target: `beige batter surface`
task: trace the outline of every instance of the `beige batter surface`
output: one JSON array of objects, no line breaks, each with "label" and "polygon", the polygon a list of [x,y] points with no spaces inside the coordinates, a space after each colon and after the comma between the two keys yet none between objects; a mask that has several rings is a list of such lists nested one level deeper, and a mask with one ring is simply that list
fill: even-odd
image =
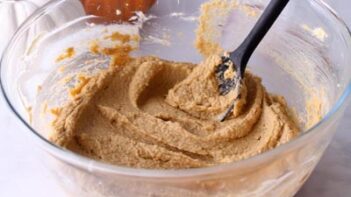
[{"label": "beige batter surface", "polygon": [[225,96],[220,96],[214,70],[220,61],[220,56],[211,56],[199,65],[187,63],[172,62],[153,57],[145,57],[134,59],[129,59],[119,66],[111,65],[109,69],[90,79],[71,103],[62,108],[54,124],[54,130],[51,136],[53,142],[68,149],[91,158],[118,165],[142,168],[163,169],[192,168],[210,166],[241,160],[256,155],[285,143],[297,136],[299,132],[298,126],[289,115],[287,106],[284,98],[267,93],[259,77],[247,72],[243,84],[241,98],[232,115],[224,122],[218,122],[215,118],[231,104],[234,91]]}]

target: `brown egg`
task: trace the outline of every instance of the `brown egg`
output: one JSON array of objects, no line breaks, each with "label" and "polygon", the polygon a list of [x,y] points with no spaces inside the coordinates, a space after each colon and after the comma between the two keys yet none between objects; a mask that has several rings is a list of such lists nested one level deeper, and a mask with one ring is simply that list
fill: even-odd
[{"label": "brown egg", "polygon": [[86,12],[86,14],[90,14],[103,17],[108,21],[112,22],[117,21],[128,21],[129,18],[133,16],[136,11],[140,11],[145,12],[149,10],[151,6],[155,3],[156,0],[81,0]]}]

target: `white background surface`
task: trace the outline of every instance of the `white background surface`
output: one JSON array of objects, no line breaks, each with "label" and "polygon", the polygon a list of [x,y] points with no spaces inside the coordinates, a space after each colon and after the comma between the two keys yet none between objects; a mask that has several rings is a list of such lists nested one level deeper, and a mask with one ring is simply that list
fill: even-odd
[{"label": "white background surface", "polygon": [[[0,99],[0,197],[16,196],[57,197],[65,196],[61,189],[55,182],[49,173],[43,167],[38,159],[40,158],[35,151],[35,145],[28,140],[26,132],[16,119],[10,112],[3,100],[1,94]],[[327,150],[326,153],[310,178],[297,195],[297,197],[312,197],[316,196],[323,197],[346,197],[351,196],[351,104],[349,106],[333,141]],[[327,0],[335,10],[337,10],[347,23],[351,26],[351,0]]]}]

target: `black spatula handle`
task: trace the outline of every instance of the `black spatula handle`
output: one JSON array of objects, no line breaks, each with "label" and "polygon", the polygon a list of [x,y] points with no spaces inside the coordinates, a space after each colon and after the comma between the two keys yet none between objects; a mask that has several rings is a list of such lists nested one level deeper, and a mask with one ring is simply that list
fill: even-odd
[{"label": "black spatula handle", "polygon": [[240,71],[241,76],[243,76],[247,64],[251,56],[258,45],[264,37],[274,23],[289,1],[290,0],[271,0],[268,6],[267,6],[257,22],[249,34],[240,46],[234,51],[230,54],[230,58],[234,63]]}]

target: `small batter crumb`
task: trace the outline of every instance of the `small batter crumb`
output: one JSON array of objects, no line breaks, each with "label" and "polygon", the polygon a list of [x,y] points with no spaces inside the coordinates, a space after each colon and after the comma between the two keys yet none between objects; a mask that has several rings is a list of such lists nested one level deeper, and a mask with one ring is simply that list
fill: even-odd
[{"label": "small batter crumb", "polygon": [[27,108],[28,117],[29,121],[29,123],[33,123],[32,122],[33,118],[32,120],[33,116],[33,110],[31,109],[33,109],[31,106]]},{"label": "small batter crumb", "polygon": [[139,36],[138,35],[122,34],[118,32],[113,32],[112,34],[104,37],[104,39],[110,39],[112,41],[119,41],[123,44],[127,43],[131,41],[137,41],[139,40]]},{"label": "small batter crumb", "polygon": [[75,54],[75,49],[72,47],[68,47],[70,48],[67,48],[65,52],[57,57],[56,60],[56,62],[59,62],[65,59],[67,59],[73,57]]},{"label": "small batter crumb", "polygon": [[241,5],[240,8],[242,10],[249,16],[252,17],[257,17],[259,13],[257,8],[247,5]]},{"label": "small batter crumb", "polygon": [[42,86],[40,85],[37,86],[37,90],[38,94],[42,89]]},{"label": "small batter crumb", "polygon": [[314,95],[306,101],[306,107],[307,117],[306,128],[310,128],[313,126],[322,119],[323,109],[323,102],[321,98]]},{"label": "small batter crumb", "polygon": [[113,32],[111,35],[103,37],[106,39],[110,39],[112,41],[118,41],[116,40],[123,42],[121,43],[126,43],[130,41],[131,39],[131,35],[127,34],[122,34],[118,32]]},{"label": "small batter crumb", "polygon": [[43,114],[47,113],[48,105],[47,101],[44,101],[42,105],[42,114]]},{"label": "small batter crumb", "polygon": [[89,46],[90,52],[92,52],[94,54],[98,54],[100,49],[100,48],[97,41],[93,40],[95,41],[91,41],[89,44]]},{"label": "small batter crumb", "polygon": [[62,108],[56,107],[58,108],[54,108],[50,109],[50,113],[55,116],[57,117],[61,114],[62,110]]},{"label": "small batter crumb", "polygon": [[324,29],[320,27],[312,28],[306,24],[302,24],[301,26],[304,30],[308,32],[313,36],[322,42],[326,41],[325,40],[328,36],[328,35]]},{"label": "small batter crumb", "polygon": [[90,80],[90,78],[85,76],[81,76],[83,75],[77,77],[78,79],[78,83],[75,87],[70,90],[70,94],[72,97],[76,97],[77,96],[82,92],[83,88],[87,85]]},{"label": "small batter crumb", "polygon": [[66,66],[65,65],[61,65],[58,69],[59,72],[61,73],[65,71]]}]

